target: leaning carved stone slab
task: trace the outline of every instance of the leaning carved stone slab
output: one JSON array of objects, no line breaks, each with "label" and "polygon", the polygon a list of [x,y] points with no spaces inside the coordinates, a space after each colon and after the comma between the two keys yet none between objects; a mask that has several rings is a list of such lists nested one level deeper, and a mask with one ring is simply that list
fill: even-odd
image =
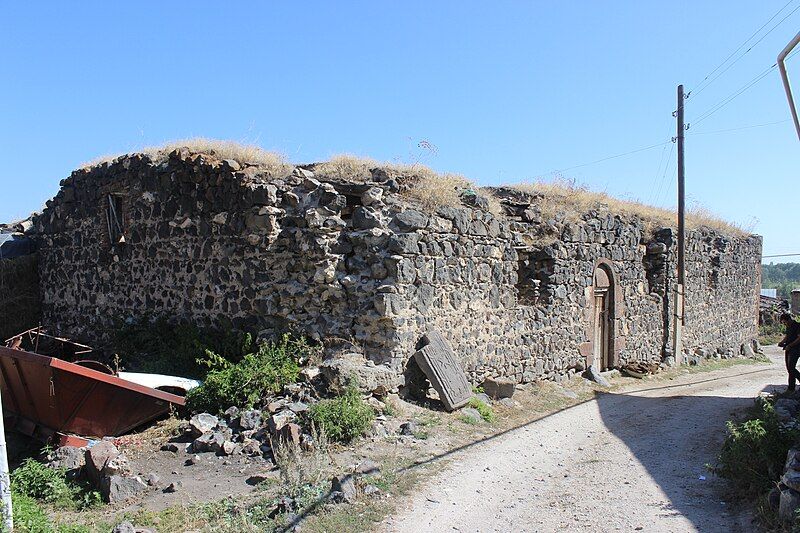
[{"label": "leaning carved stone slab", "polygon": [[471,389],[465,373],[459,364],[452,349],[447,341],[437,331],[430,331],[421,339],[425,345],[413,355],[415,360],[438,393],[446,409],[451,411],[465,405],[471,396]]}]

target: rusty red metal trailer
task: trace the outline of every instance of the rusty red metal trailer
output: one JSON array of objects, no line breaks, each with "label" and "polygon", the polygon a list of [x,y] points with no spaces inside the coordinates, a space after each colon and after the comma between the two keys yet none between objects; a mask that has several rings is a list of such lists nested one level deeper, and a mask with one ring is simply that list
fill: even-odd
[{"label": "rusty red metal trailer", "polygon": [[14,418],[11,422],[17,430],[37,438],[48,439],[57,434],[75,434],[87,437],[119,436],[169,412],[171,403],[177,406],[185,405],[183,397],[127,381],[111,374],[57,358],[9,347],[0,347],[0,387],[5,413]]}]

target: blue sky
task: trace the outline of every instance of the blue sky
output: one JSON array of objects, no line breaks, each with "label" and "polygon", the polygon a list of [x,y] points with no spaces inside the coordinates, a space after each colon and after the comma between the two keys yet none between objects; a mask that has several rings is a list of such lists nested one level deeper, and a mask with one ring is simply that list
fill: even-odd
[{"label": "blue sky", "polygon": [[[0,9],[0,192],[0,221],[23,217],[57,192],[58,182],[83,161],[177,138],[202,136],[251,142],[283,153],[296,162],[318,161],[343,152],[405,162],[420,160],[438,170],[462,173],[484,185],[547,178],[551,172],[663,142],[674,135],[675,90],[679,82],[692,89],[788,0],[747,1],[375,2],[5,2]],[[686,140],[687,190],[690,205],[699,204],[766,237],[764,254],[800,252],[798,232],[800,149],[776,69],[766,78],[690,130]],[[675,153],[664,171],[671,146],[666,145],[561,173],[593,189],[664,206],[674,206]],[[688,123],[774,64],[776,55],[800,28],[800,9],[709,86],[686,101]],[[787,64],[800,92],[800,54]],[[435,153],[417,148],[422,139],[436,146]],[[767,29],[800,4],[794,0]],[[713,132],[775,122],[781,123],[720,133]]]}]

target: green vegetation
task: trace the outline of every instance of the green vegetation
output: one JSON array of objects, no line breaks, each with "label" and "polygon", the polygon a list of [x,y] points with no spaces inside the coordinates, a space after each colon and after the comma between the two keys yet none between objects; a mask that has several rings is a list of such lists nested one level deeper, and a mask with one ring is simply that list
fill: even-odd
[{"label": "green vegetation", "polygon": [[209,366],[201,363],[208,351],[216,354],[226,360],[235,363],[252,351],[253,341],[250,335],[233,329],[229,324],[220,329],[202,329],[192,323],[185,321],[173,321],[162,316],[157,318],[145,317],[138,320],[119,322],[114,329],[112,343],[113,349],[120,357],[122,364],[130,370],[183,376],[202,379],[209,370]]},{"label": "green vegetation", "polygon": [[759,342],[763,345],[770,345],[778,343],[781,340],[785,333],[785,328],[782,323],[768,325],[764,324],[759,326]]},{"label": "green vegetation", "polygon": [[324,431],[329,439],[338,442],[346,443],[363,434],[368,430],[375,416],[374,411],[362,398],[357,389],[351,385],[341,395],[331,399],[323,400],[311,406],[309,413],[310,420]]},{"label": "green vegetation", "polygon": [[30,533],[77,533],[88,530],[80,526],[56,526],[50,521],[46,507],[73,510],[81,510],[100,505],[100,494],[91,490],[84,484],[68,480],[64,469],[56,469],[50,468],[29,457],[16,469],[11,474],[12,501],[15,530]]},{"label": "green vegetation", "polygon": [[759,397],[747,420],[738,423],[731,421],[727,422],[728,434],[720,452],[717,464],[710,469],[721,477],[729,479],[732,483],[735,491],[748,498],[756,498],[764,494],[774,487],[781,475],[788,451],[800,436],[800,430],[782,427],[779,423],[773,406],[778,396],[771,396],[766,398]]},{"label": "green vegetation", "polygon": [[247,353],[237,362],[231,362],[228,358],[206,349],[204,357],[198,360],[198,364],[210,368],[203,384],[199,387],[190,391],[187,396],[187,406],[194,411],[220,412],[231,406],[244,407],[252,407],[269,395],[280,392],[286,384],[297,382],[301,363],[306,361],[316,353],[316,348],[312,346],[303,338],[285,334],[276,341],[261,342],[253,353]]},{"label": "green vegetation", "polygon": [[800,288],[800,263],[778,263],[776,264],[762,265],[762,288],[773,288],[777,289],[777,297],[784,299],[789,299],[793,289]]},{"label": "green vegetation", "polygon": [[495,420],[495,416],[491,406],[476,397],[472,397],[468,402],[467,405],[477,410],[481,417],[484,421],[490,423]]}]

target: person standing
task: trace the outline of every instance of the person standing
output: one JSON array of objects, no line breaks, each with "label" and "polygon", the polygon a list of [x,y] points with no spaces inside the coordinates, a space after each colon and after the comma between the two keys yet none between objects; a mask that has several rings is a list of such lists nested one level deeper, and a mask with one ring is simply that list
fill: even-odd
[{"label": "person standing", "polygon": [[780,316],[780,320],[786,329],[786,333],[782,340],[777,345],[783,348],[785,353],[785,362],[788,375],[788,384],[787,391],[795,391],[797,379],[800,379],[800,371],[796,368],[800,354],[800,323],[796,322],[789,313],[784,313]]}]

